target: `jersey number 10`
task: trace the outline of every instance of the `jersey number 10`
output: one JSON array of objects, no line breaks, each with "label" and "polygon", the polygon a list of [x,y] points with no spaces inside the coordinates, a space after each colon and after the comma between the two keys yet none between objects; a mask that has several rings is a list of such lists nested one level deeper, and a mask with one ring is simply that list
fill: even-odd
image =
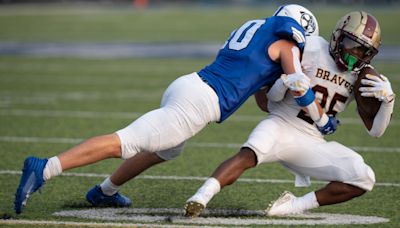
[{"label": "jersey number 10", "polygon": [[231,35],[232,38],[228,39],[225,43],[222,48],[225,48],[228,43],[229,50],[230,49],[239,51],[247,47],[256,32],[265,22],[265,20],[250,20],[244,24],[238,29],[234,31]]}]

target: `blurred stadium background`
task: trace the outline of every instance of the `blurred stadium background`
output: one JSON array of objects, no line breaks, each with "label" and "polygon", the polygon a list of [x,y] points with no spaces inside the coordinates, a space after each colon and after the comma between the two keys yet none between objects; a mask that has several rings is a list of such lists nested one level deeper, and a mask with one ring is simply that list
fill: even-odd
[{"label": "blurred stadium background", "polygon": [[[79,1],[56,0],[48,1],[0,0],[0,227],[59,227],[64,222],[101,222],[102,220],[55,216],[55,211],[91,209],[84,199],[86,191],[114,170],[121,161],[116,158],[72,171],[47,183],[42,194],[33,194],[24,213],[17,217],[13,212],[13,195],[18,183],[21,165],[25,157],[32,154],[43,157],[52,156],[91,136],[112,132],[123,127],[142,114],[157,107],[163,92],[167,85],[178,76],[199,70],[211,61],[232,30],[249,19],[267,17],[273,13],[279,5],[287,3],[301,3],[314,12],[319,22],[321,35],[327,39],[339,18],[348,12],[355,10],[364,10],[375,15],[381,24],[383,40],[381,51],[373,63],[379,71],[389,77],[398,95],[400,86],[400,1],[392,0],[378,1],[364,0],[279,1],[245,0],[182,0],[178,1],[146,0],[125,1],[121,0]],[[252,129],[265,116],[256,107],[254,99],[250,98],[238,112],[222,125],[212,124],[189,142],[182,156],[175,160],[146,171],[139,179],[127,183],[121,191],[133,199],[135,208],[162,208],[179,209],[220,162],[234,154]],[[378,184],[374,190],[362,197],[343,204],[320,208],[316,212],[377,216],[389,219],[389,222],[375,225],[381,227],[400,227],[400,156],[399,104],[396,105],[391,126],[381,139],[373,139],[368,136],[358,118],[354,104],[338,117],[343,123],[335,134],[327,138],[355,148],[375,170]],[[227,209],[262,210],[285,189],[300,195],[323,185],[317,181],[309,188],[293,188],[293,176],[278,164],[262,166],[245,173],[242,180],[223,190],[208,206],[212,209]],[[170,221],[158,221],[147,226],[171,225]],[[68,227],[81,225],[68,223]],[[111,219],[106,222],[122,222]],[[349,228],[355,225],[342,225]]]},{"label": "blurred stadium background", "polygon": [[[292,3],[295,1],[281,0],[220,0],[216,1],[210,0],[1,0],[0,2],[13,4],[14,3],[79,3],[94,3],[109,4],[113,4],[117,3],[122,4],[132,3],[141,5],[158,6],[162,5],[179,4],[186,4],[191,5],[195,4],[212,5],[224,5],[228,4],[232,5],[269,5],[273,4],[278,5]],[[379,1],[369,0],[312,0],[307,0],[305,1],[301,1],[302,3],[313,4],[335,4],[333,5],[342,4],[374,4],[378,5],[387,4],[394,4],[400,2],[397,0],[383,0]]]}]

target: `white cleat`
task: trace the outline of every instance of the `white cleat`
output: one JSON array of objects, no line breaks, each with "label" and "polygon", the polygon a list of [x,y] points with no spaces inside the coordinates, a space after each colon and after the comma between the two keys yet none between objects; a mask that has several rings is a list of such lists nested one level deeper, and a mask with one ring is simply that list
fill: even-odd
[{"label": "white cleat", "polygon": [[294,210],[293,206],[293,202],[296,198],[292,193],[288,191],[284,191],[281,195],[277,200],[270,203],[268,208],[265,211],[267,216],[282,216],[296,214],[302,213],[302,211],[298,211]]}]

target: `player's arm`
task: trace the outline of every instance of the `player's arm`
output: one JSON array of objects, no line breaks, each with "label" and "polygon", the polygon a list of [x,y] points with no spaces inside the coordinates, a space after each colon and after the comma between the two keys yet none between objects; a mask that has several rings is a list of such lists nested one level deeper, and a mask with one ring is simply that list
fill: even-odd
[{"label": "player's arm", "polygon": [[382,102],[380,107],[377,113],[373,119],[372,126],[366,126],[370,135],[374,137],[378,137],[382,136],[390,122],[393,111],[394,105],[395,95],[391,87],[391,84],[387,77],[380,75],[380,77],[374,75],[366,75],[367,79],[362,79],[360,84],[365,85],[359,88],[361,92],[361,96],[368,97],[374,97]]},{"label": "player's arm", "polygon": [[282,79],[282,77],[286,77],[283,75],[281,75],[281,77],[275,81],[275,82],[267,94],[267,99],[272,101],[274,102],[278,102],[282,100],[285,96],[288,89],[284,83]]},{"label": "player's arm", "polygon": [[268,92],[269,88],[268,86],[264,86],[266,87],[262,87],[259,91],[254,94],[255,99],[258,106],[261,110],[265,112],[269,112],[268,107],[268,100],[266,94]]},{"label": "player's arm", "polygon": [[281,78],[284,84],[290,91],[299,106],[300,106],[309,114],[311,118],[316,124],[321,133],[326,134],[332,134],[336,129],[337,121],[332,117],[328,117],[321,107],[310,86],[310,79],[302,72],[300,60],[300,50],[293,42],[286,40],[279,40],[270,46],[268,53],[273,61],[280,61],[283,70],[285,74]]}]

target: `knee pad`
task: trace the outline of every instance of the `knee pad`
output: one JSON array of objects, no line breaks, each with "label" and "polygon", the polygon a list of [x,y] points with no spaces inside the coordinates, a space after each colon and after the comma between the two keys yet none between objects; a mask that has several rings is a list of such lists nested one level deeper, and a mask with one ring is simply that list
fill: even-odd
[{"label": "knee pad", "polygon": [[184,148],[185,142],[183,142],[177,146],[169,149],[157,152],[156,151],[157,156],[158,156],[162,159],[166,161],[171,160],[177,157],[182,153]]}]

